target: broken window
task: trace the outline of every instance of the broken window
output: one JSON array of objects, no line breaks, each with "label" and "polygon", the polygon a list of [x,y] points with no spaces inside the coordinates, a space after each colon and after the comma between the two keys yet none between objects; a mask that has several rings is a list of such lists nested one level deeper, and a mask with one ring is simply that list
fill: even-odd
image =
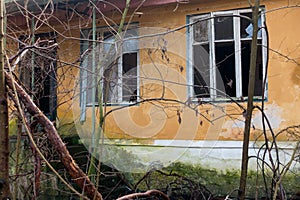
[{"label": "broken window", "polygon": [[[120,39],[120,37],[106,28],[100,28],[96,30],[97,41],[95,46],[92,45],[93,41],[83,41],[82,46],[82,53],[90,49],[82,63],[83,68],[81,75],[81,90],[85,90],[86,94],[85,96],[87,105],[91,105],[93,103],[98,103],[100,97],[103,102],[110,104],[121,103],[128,103],[136,101],[138,94],[138,44],[136,39],[129,39],[132,37],[137,36],[137,29],[132,29],[136,27],[130,26],[131,30],[126,31],[125,35],[121,35],[125,40]],[[83,31],[82,37],[92,39],[92,29],[84,30]],[[93,88],[95,88],[95,95],[93,95]]]},{"label": "broken window", "polygon": [[[104,70],[103,77],[103,100],[107,102],[119,102],[119,97],[121,102],[132,102],[136,100],[137,84],[137,52],[130,53],[123,53],[122,58],[118,58],[116,63],[113,63],[108,67]],[[119,79],[119,72],[122,75]],[[119,95],[120,92],[122,92],[122,96]],[[121,91],[118,90],[121,89]]]},{"label": "broken window", "polygon": [[[249,74],[252,36],[253,27],[250,21],[252,15],[251,10],[235,10],[231,11],[215,12],[203,15],[193,16],[189,19],[193,24],[190,33],[190,43],[192,48],[189,48],[189,52],[192,66],[188,72],[188,79],[190,87],[189,92],[190,96],[194,98],[205,98],[209,100],[228,99],[228,98],[243,99],[243,97],[247,97],[248,91]],[[265,72],[266,50],[263,46],[266,46],[266,39],[261,28],[258,33],[258,49],[255,85],[255,94],[256,98],[262,97],[263,85],[263,76]],[[258,23],[260,28],[263,26],[264,15],[260,13]]]}]

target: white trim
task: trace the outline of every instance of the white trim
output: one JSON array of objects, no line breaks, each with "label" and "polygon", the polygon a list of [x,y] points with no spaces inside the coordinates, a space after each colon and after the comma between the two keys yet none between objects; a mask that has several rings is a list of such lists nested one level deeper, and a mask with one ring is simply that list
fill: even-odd
[{"label": "white trim", "polygon": [[125,52],[122,52],[122,54],[121,54],[119,59],[118,60],[118,70],[117,74],[118,72],[117,78],[118,76],[117,81],[117,102],[122,102],[123,100],[123,79],[122,81],[123,75],[123,54]]},{"label": "white trim", "polygon": [[[267,53],[268,52],[267,41],[267,34],[265,28],[265,9],[262,9],[261,11],[261,15],[262,21],[261,19],[262,33],[262,51],[263,69],[263,80],[264,82],[264,78],[267,73],[267,61],[268,57]],[[266,88],[265,86],[264,91],[265,99],[268,99],[268,77],[266,80]]]},{"label": "white trim", "polygon": [[[240,19],[241,18],[237,17],[232,18],[234,19],[233,26],[234,24],[234,39],[240,42],[234,42],[235,44],[235,78],[237,83],[242,83],[242,68],[239,66],[242,66],[241,55],[241,45],[240,38],[241,40],[240,31]],[[242,84],[236,84],[236,97],[238,98],[242,96]],[[239,14],[238,11],[234,11],[233,15],[234,14],[235,15]]]},{"label": "white trim", "polygon": [[140,73],[140,51],[135,52],[137,53],[137,67],[136,65],[137,69],[137,95],[136,93],[137,97],[137,101],[139,101],[140,97],[140,75],[139,77]]},{"label": "white trim", "polygon": [[213,101],[216,97],[216,91],[214,88],[214,87],[216,84],[216,71],[215,58],[215,54],[210,53],[211,52],[215,52],[215,48],[214,41],[215,36],[214,31],[215,33],[214,26],[213,13],[210,14],[211,19],[208,21],[210,21],[209,32],[210,30],[209,35],[213,36],[211,37],[209,37],[209,49],[210,65],[210,86],[209,84],[210,92],[210,97]]}]

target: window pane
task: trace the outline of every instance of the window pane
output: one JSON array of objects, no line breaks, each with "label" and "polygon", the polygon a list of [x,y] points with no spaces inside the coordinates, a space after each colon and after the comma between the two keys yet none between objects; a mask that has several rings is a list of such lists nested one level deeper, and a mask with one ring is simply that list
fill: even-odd
[{"label": "window pane", "polygon": [[[252,25],[250,21],[246,19],[241,17],[240,20],[240,33],[242,38],[248,38],[252,37]],[[240,14],[246,17],[249,17],[250,19],[252,18],[252,14],[250,13],[244,13]]]},{"label": "window pane", "polygon": [[193,31],[194,41],[197,42],[204,42],[208,41],[208,20],[206,20],[204,21],[198,22],[193,25]]},{"label": "window pane", "polygon": [[216,43],[215,45],[215,49],[216,71],[216,85],[218,90],[217,93],[218,97],[223,96],[224,96],[224,91],[228,96],[233,97],[237,96],[236,95],[236,89],[235,68],[235,57],[234,46],[234,42],[227,42],[225,43]]},{"label": "window pane", "polygon": [[[242,41],[241,45],[242,55],[242,92],[243,96],[248,96],[248,89],[249,75],[250,65],[251,45],[251,41]],[[254,95],[257,96],[261,96],[262,94],[263,71],[262,58],[262,48],[259,44],[258,48],[257,57],[257,62],[255,78],[255,86]],[[261,39],[257,42],[261,43]]]},{"label": "window pane", "polygon": [[[252,36],[253,27],[252,23],[248,20],[244,18],[241,18],[240,23],[241,21],[240,25],[241,23],[240,30],[241,38],[251,38]],[[242,13],[241,15],[248,17],[251,19],[252,19],[252,13]],[[261,20],[261,16],[258,21],[258,26],[259,28],[262,27]],[[263,31],[259,30],[258,35],[259,38],[263,37],[262,36],[262,32]]]},{"label": "window pane", "polygon": [[217,17],[214,19],[215,35],[215,40],[229,39],[233,39],[233,17]]},{"label": "window pane", "polygon": [[122,61],[123,63],[122,68],[123,66],[122,79],[122,91],[123,95],[122,96],[122,100],[126,102],[133,102],[137,100],[137,53],[126,53],[128,54],[123,54]]},{"label": "window pane", "polygon": [[194,83],[193,87],[194,91],[194,94],[196,98],[210,97],[209,89],[210,81],[210,73],[209,66],[210,68],[209,61],[209,45],[207,44],[205,45],[194,45],[193,48],[193,65],[194,63],[193,70],[193,75]]},{"label": "window pane", "polygon": [[105,101],[109,103],[113,103],[117,102],[118,98],[118,66],[117,61],[114,63],[113,63],[105,69],[103,76],[104,76],[103,87],[103,101]]}]

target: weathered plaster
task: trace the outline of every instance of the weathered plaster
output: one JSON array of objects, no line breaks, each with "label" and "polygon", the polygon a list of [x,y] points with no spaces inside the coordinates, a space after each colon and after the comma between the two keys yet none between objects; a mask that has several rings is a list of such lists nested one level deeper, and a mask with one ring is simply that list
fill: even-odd
[{"label": "weathered plaster", "polygon": [[[226,121],[222,127],[222,131],[219,135],[225,138],[229,138],[234,140],[238,139],[242,139],[244,124],[245,118],[244,120],[243,114],[236,119]],[[277,130],[281,127],[281,123],[285,121],[285,120],[282,116],[283,109],[274,102],[271,104],[267,104],[266,103],[264,112],[270,122],[272,129]],[[252,131],[257,130],[263,130],[262,118],[262,114],[260,112],[256,111],[253,113],[252,120]],[[270,130],[270,129],[266,124],[266,130]]]}]

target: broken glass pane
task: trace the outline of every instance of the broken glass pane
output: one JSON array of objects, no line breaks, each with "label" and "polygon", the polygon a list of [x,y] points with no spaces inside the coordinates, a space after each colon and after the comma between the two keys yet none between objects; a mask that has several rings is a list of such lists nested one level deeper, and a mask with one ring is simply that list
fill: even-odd
[{"label": "broken glass pane", "polygon": [[[240,30],[241,38],[251,38],[252,36],[253,26],[250,20],[249,20],[245,18],[241,17],[240,23],[242,25],[240,26],[241,28]],[[242,15],[251,19],[252,19],[252,13],[243,13],[240,15]],[[258,22],[258,27],[261,28],[262,26],[261,17],[259,17]],[[262,33],[261,29],[259,29],[258,36],[260,38],[262,37]]]},{"label": "broken glass pane", "polygon": [[[244,38],[251,37],[248,32],[250,31],[248,30],[247,30],[249,26],[251,23],[250,21],[252,17],[252,14],[250,13],[242,13],[241,15],[249,18],[250,20],[247,19],[242,17],[240,19],[240,26],[241,28],[240,33],[242,38]],[[251,30],[251,34],[252,36],[252,32]]]},{"label": "broken glass pane", "polygon": [[210,83],[210,73],[209,52],[209,48],[208,44],[204,45],[194,45],[193,48],[193,57],[194,61],[193,72],[194,86],[193,84],[194,93],[194,97],[199,98],[210,97],[209,89]]},{"label": "broken glass pane", "polygon": [[[193,31],[194,37],[194,41],[197,42],[204,42],[208,41],[208,20],[204,20],[206,21],[200,21],[194,24]],[[199,18],[198,20],[200,20]]]},{"label": "broken glass pane", "polygon": [[111,64],[111,65],[106,68],[103,75],[104,75],[103,88],[103,101],[104,101],[108,102],[106,103],[117,102],[118,98],[118,63],[117,59],[116,62]]}]

